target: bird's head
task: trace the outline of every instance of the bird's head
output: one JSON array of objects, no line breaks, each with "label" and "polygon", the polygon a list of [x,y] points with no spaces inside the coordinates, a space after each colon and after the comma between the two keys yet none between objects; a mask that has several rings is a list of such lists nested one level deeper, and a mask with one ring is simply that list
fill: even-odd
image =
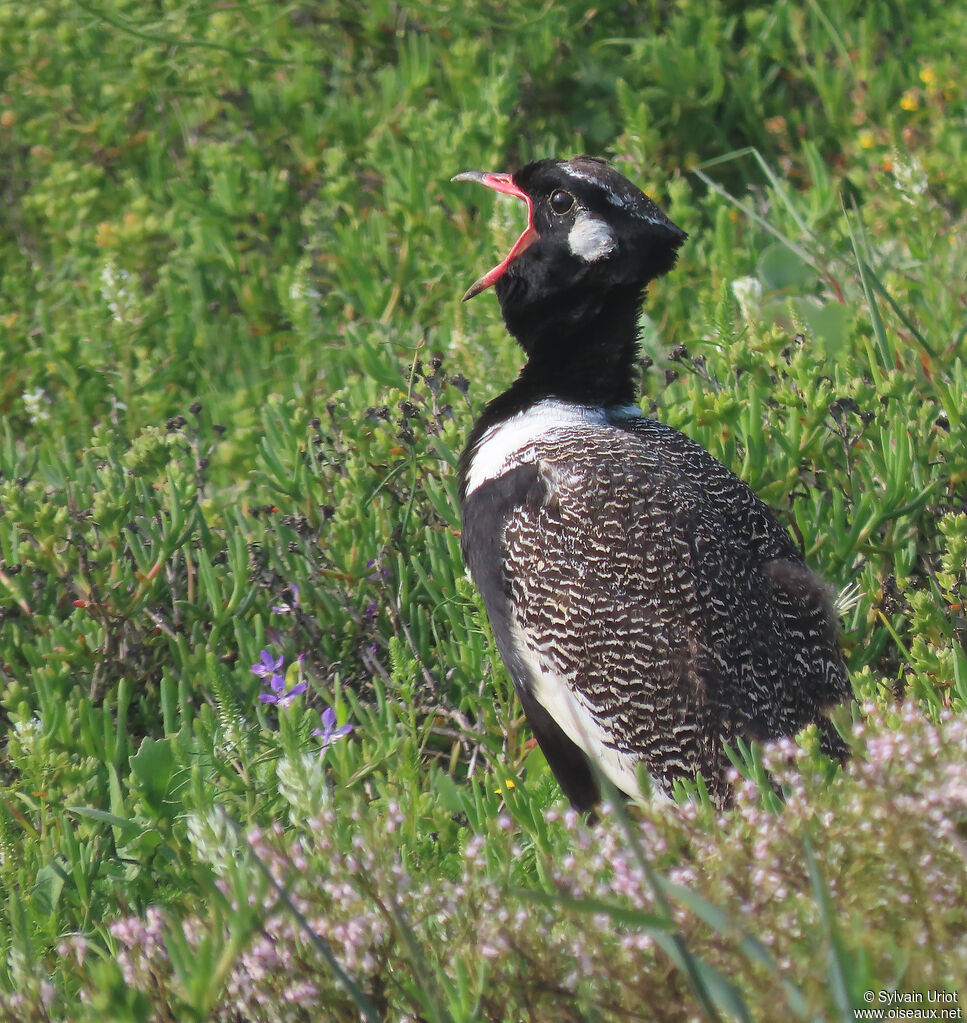
[{"label": "bird's head", "polygon": [[617,294],[639,302],[648,282],[672,269],[678,248],[687,236],[643,192],[601,160],[583,155],[568,161],[544,160],[531,163],[513,174],[469,171],[455,176],[454,181],[472,180],[525,201],[529,222],[505,258],[470,287],[464,301],[494,286],[509,330],[527,347],[528,334],[540,326],[541,332],[581,327],[581,321],[596,316]]}]

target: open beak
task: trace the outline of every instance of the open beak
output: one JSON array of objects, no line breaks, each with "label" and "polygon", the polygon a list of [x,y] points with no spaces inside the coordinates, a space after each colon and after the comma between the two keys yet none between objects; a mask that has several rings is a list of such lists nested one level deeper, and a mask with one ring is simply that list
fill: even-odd
[{"label": "open beak", "polygon": [[450,181],[475,181],[499,192],[514,196],[526,202],[528,210],[528,224],[507,255],[501,262],[474,282],[463,297],[463,301],[467,301],[495,284],[507,269],[511,262],[537,240],[539,236],[533,225],[533,207],[530,197],[515,184],[510,174],[475,171],[469,171],[455,175]]}]

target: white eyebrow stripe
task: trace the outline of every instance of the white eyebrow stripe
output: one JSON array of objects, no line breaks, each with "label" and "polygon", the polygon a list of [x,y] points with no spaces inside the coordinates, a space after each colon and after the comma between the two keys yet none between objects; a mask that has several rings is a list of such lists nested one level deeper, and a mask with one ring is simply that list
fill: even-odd
[{"label": "white eyebrow stripe", "polygon": [[615,250],[617,243],[611,230],[605,222],[582,210],[577,216],[568,236],[568,245],[571,253],[587,263],[595,262],[603,258]]},{"label": "white eyebrow stripe", "polygon": [[633,196],[622,195],[593,175],[575,169],[564,163],[562,167],[569,176],[590,184],[603,191],[607,199],[614,205],[649,223],[656,224],[664,223],[662,219],[653,216],[643,211],[637,197]]},{"label": "white eyebrow stripe", "polygon": [[612,204],[629,210],[635,213],[635,204],[626,197],[622,197],[609,186],[605,184],[599,179],[589,174],[566,167],[566,172],[570,175],[582,181],[589,183],[602,190],[606,193],[607,197]]}]

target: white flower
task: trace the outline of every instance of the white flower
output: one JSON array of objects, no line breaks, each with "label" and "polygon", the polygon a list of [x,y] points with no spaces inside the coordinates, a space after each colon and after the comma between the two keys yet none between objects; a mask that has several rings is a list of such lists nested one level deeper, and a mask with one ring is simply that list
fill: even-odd
[{"label": "white flower", "polygon": [[216,809],[203,814],[192,812],[187,815],[187,828],[189,840],[194,849],[199,860],[210,864],[221,873],[236,859],[238,847],[238,838],[225,813]]},{"label": "white flower", "polygon": [[902,159],[897,151],[893,152],[892,169],[895,188],[899,191],[905,201],[911,204],[917,204],[920,197],[926,192],[928,185],[927,176],[918,157],[911,154],[907,160]]},{"label": "white flower", "polygon": [[758,278],[749,276],[733,280],[731,287],[734,296],[739,304],[742,315],[747,321],[753,321],[757,319],[760,310],[763,290],[762,285]]},{"label": "white flower", "polygon": [[26,413],[31,422],[35,424],[50,419],[50,414],[47,408],[48,397],[44,389],[39,387],[32,391],[27,391],[22,394],[22,398]]},{"label": "white flower", "polygon": [[119,268],[110,260],[103,267],[101,273],[101,293],[110,310],[115,321],[121,323],[126,320],[134,297],[132,292],[123,285],[130,280],[130,272]]}]

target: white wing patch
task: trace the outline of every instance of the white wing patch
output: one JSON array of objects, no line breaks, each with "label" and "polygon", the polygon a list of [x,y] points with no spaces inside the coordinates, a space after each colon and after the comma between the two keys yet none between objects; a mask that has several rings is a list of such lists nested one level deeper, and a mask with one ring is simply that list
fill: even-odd
[{"label": "white wing patch", "polygon": [[471,456],[466,481],[466,498],[488,480],[496,479],[519,465],[535,460],[532,453],[535,443],[558,432],[608,426],[643,417],[642,410],[633,405],[610,408],[583,406],[552,399],[545,399],[522,412],[495,424],[482,435]]},{"label": "white wing patch", "polygon": [[587,263],[596,262],[614,251],[617,244],[610,227],[603,221],[582,210],[578,215],[568,235],[568,247],[573,254]]},{"label": "white wing patch", "polygon": [[527,459],[527,452],[537,442],[551,433],[583,426],[603,426],[609,421],[603,409],[583,406],[548,399],[538,403],[522,412],[496,424],[483,434],[472,455],[467,476],[466,497],[483,483],[498,478],[517,466],[533,459]]}]

